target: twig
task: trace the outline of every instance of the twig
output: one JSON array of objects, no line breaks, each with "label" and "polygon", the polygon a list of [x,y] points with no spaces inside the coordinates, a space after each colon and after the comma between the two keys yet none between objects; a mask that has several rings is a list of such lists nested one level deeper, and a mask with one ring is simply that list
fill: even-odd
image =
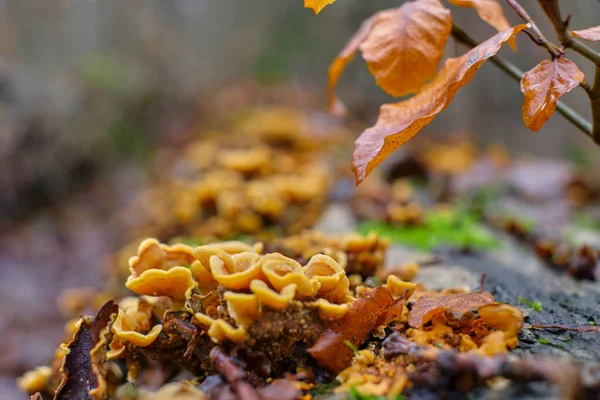
[{"label": "twig", "polygon": [[600,332],[600,326],[588,325],[590,326],[573,326],[558,324],[526,324],[522,327],[525,329],[532,329],[543,330],[554,329],[567,331],[584,332]]},{"label": "twig", "polygon": [[526,31],[529,37],[538,45],[546,48],[550,54],[553,59],[562,56],[563,54],[562,50],[548,40],[547,39],[526,11],[518,2],[517,0],[505,0],[509,5],[524,21],[530,25],[535,34],[536,34],[537,38],[534,38],[530,33]]},{"label": "twig", "polygon": [[261,400],[261,397],[251,384],[246,381],[246,372],[241,368],[218,346],[216,346],[211,350],[209,355],[211,360],[215,365],[220,374],[222,374],[240,398],[244,400]]},{"label": "twig", "polygon": [[[591,133],[592,131],[592,126],[589,122],[570,107],[561,101],[560,100],[556,102],[556,110],[572,124],[585,134],[593,138]],[[523,73],[518,67],[498,55],[494,55],[489,60],[512,78],[518,82],[522,79]],[[477,42],[459,27],[453,24],[452,33],[454,39],[472,48],[480,44]]]},{"label": "twig", "polygon": [[568,28],[570,17],[563,19],[561,15],[558,0],[537,0],[552,23],[558,35],[560,41],[564,48],[569,48],[593,62],[596,66],[600,66],[600,54],[580,41],[576,39],[569,33]]},{"label": "twig", "polygon": [[592,115],[592,127],[590,135],[596,143],[600,144],[600,54],[572,36],[568,30],[570,17],[563,19],[560,10],[558,0],[538,0],[542,8],[552,23],[557,33],[559,39],[564,48],[573,50],[586,58],[596,65],[594,82],[591,88],[582,85],[586,91],[590,100]]},{"label": "twig", "polygon": [[411,361],[417,363],[421,362],[432,363],[446,376],[472,375],[482,380],[486,380],[496,377],[503,377],[516,381],[526,382],[541,381],[552,382],[558,386],[566,398],[575,398],[579,394],[584,394],[588,390],[592,390],[597,386],[598,381],[588,382],[582,379],[583,374],[580,366],[571,362],[547,358],[516,358],[505,356],[485,357],[474,354],[462,353],[454,351],[442,350],[432,346],[419,345],[404,338],[400,332],[394,332],[383,341],[384,357],[388,359],[404,355],[409,357]]}]

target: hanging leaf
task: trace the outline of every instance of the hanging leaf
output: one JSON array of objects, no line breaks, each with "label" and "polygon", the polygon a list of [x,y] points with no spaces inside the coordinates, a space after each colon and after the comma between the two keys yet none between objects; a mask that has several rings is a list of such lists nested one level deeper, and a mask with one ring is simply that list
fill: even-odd
[{"label": "hanging leaf", "polygon": [[320,11],[327,6],[334,3],[337,0],[304,0],[304,7],[307,8],[311,8],[314,12],[315,14],[319,14]]},{"label": "hanging leaf", "polygon": [[524,73],[521,83],[521,90],[524,94],[523,113],[523,119],[527,127],[534,131],[538,131],[554,112],[556,107],[556,101],[564,94],[568,92],[580,84],[584,79],[584,75],[580,70],[575,63],[565,58],[559,58],[554,60],[544,60],[531,70]]},{"label": "hanging leaf", "polygon": [[378,12],[363,23],[357,33],[353,36],[330,66],[328,83],[329,109],[335,112],[340,102],[335,98],[334,88],[342,72],[359,49],[377,83],[383,90],[394,96],[401,96],[418,91],[428,80],[434,77],[450,33],[452,24],[450,12],[437,0],[418,0],[405,3],[401,7]]},{"label": "hanging leaf", "polygon": [[589,41],[599,41],[600,39],[600,26],[595,26],[597,27],[592,27],[587,29],[574,31],[571,31],[572,36],[576,38],[578,38]]},{"label": "hanging leaf", "polygon": [[409,140],[450,104],[458,90],[470,81],[481,64],[497,53],[508,40],[528,26],[524,23],[497,34],[460,57],[448,59],[433,81],[424,86],[413,98],[397,103],[383,105],[380,109],[378,120],[374,126],[364,131],[355,143],[352,165],[357,184],[370,174],[372,170],[395,150]]},{"label": "hanging leaf", "polygon": [[[500,32],[510,28],[510,25],[504,14],[501,6],[497,0],[448,0],[452,4],[461,7],[474,8],[481,19]],[[516,51],[516,43],[515,38],[510,38],[508,44]]]}]

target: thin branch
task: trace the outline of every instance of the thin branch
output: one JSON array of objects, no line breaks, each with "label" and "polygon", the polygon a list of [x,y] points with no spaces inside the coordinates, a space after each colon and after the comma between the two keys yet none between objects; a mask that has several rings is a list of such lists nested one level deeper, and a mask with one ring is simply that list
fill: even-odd
[{"label": "thin branch", "polygon": [[586,367],[573,362],[547,357],[526,358],[512,357],[500,355],[489,357],[440,349],[433,346],[420,345],[410,341],[398,332],[394,332],[383,341],[384,358],[391,359],[400,356],[408,357],[412,364],[430,364],[439,370],[439,375],[449,377],[448,382],[459,382],[463,376],[468,376],[470,382],[489,379],[503,377],[516,382],[529,382],[544,381],[555,384],[565,399],[586,398],[593,393],[597,393],[597,386],[600,380],[592,373],[594,366]]},{"label": "thin branch", "polygon": [[505,0],[509,5],[525,22],[529,24],[537,37],[535,38],[527,32],[530,37],[534,43],[547,49],[553,59],[563,55],[562,50],[552,43],[546,38],[538,27],[523,7],[519,4],[517,0]]},{"label": "thin branch", "polygon": [[559,5],[558,0],[538,0],[542,8],[552,23],[557,33],[559,40],[565,49],[571,49],[580,54],[595,64],[596,67],[595,72],[594,83],[590,88],[588,83],[587,87],[582,85],[586,91],[590,100],[592,116],[592,128],[589,134],[595,142],[600,144],[600,54],[572,36],[568,30],[570,16],[563,20]]},{"label": "thin branch", "polygon": [[558,0],[538,0],[542,8],[552,23],[558,35],[560,41],[564,48],[569,48],[593,62],[596,66],[600,66],[600,54],[582,42],[573,37],[568,30],[568,26],[570,17],[563,19],[560,10]]},{"label": "thin branch", "polygon": [[[574,110],[561,101],[560,100],[556,102],[556,110],[571,123],[586,135],[591,137],[592,128],[591,124]],[[503,71],[509,76],[518,82],[522,79],[523,73],[519,68],[507,60],[497,55],[493,55],[489,60]],[[472,48],[480,44],[477,42],[459,27],[453,24],[452,30],[452,34],[455,40]]]}]

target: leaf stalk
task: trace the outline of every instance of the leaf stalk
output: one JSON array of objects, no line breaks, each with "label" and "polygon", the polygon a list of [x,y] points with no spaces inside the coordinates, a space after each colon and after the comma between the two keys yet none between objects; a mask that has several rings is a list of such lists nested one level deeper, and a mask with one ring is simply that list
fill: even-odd
[{"label": "leaf stalk", "polygon": [[[556,110],[572,124],[585,134],[593,139],[599,144],[592,135],[592,124],[589,122],[574,110],[563,102],[559,100],[556,103]],[[509,76],[518,82],[520,82],[523,76],[523,72],[516,66],[507,60],[497,55],[493,55],[489,60]],[[472,48],[480,44],[459,27],[453,23],[452,30],[452,36],[459,42]],[[594,86],[600,86],[600,82],[597,78],[594,83]],[[600,115],[600,107],[598,110],[598,115]]]}]

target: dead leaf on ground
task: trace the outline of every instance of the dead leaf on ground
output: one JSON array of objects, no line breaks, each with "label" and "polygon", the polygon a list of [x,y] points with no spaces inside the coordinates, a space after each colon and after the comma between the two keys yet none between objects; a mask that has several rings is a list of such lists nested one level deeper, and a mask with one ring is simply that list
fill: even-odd
[{"label": "dead leaf on ground", "polygon": [[336,0],[304,0],[304,6],[305,8],[309,8],[313,10],[315,14],[319,14],[322,9],[329,5],[333,4]]},{"label": "dead leaf on ground", "polygon": [[363,132],[356,142],[353,156],[352,167],[358,185],[379,164],[395,150],[409,140],[432,120],[450,104],[458,90],[470,81],[481,64],[497,53],[506,42],[529,25],[519,25],[497,34],[460,57],[448,59],[433,81],[422,87],[416,95],[408,100],[392,104],[386,104],[381,107],[378,119],[375,125]]},{"label": "dead leaf on ground", "polygon": [[100,310],[95,318],[87,316],[82,317],[78,330],[75,334],[72,341],[67,345],[69,352],[65,357],[61,371],[63,375],[62,380],[55,393],[54,400],[66,400],[75,399],[88,400],[104,398],[105,394],[104,390],[105,386],[103,373],[104,367],[94,363],[103,362],[105,358],[98,356],[99,350],[94,347],[101,341],[102,333],[110,323],[118,308],[114,301],[108,301]]},{"label": "dead leaf on ground", "polygon": [[554,112],[556,108],[556,101],[563,95],[579,85],[584,79],[584,75],[575,63],[563,57],[553,60],[545,60],[529,71],[525,72],[521,81],[521,90],[524,94],[523,113],[523,120],[528,128],[534,131],[538,131],[548,120]]},{"label": "dead leaf on ground", "polygon": [[[510,28],[510,25],[504,14],[501,6],[497,0],[449,0],[450,3],[456,6],[463,7],[474,8],[481,19],[500,32]],[[516,41],[514,37],[508,40],[508,44],[516,51]]]},{"label": "dead leaf on ground", "polygon": [[419,0],[407,2],[398,8],[381,11],[364,21],[357,33],[352,37],[330,66],[328,74],[328,102],[330,111],[335,112],[339,110],[341,103],[334,94],[335,85],[346,66],[354,56],[357,50],[360,50],[371,72],[375,76],[377,84],[385,91],[394,96],[401,96],[418,91],[428,80],[434,77],[439,63],[443,55],[445,46],[451,31],[451,14],[438,0]]},{"label": "dead leaf on ground", "polygon": [[308,351],[318,363],[333,372],[338,373],[352,363],[353,351],[346,343],[349,342],[356,347],[360,346],[367,338],[370,332],[378,326],[386,325],[401,315],[403,308],[402,299],[394,300],[389,290],[383,287],[377,287],[362,298],[355,300],[351,305],[348,311],[342,319],[332,324],[329,329],[322,333],[317,341]]},{"label": "dead leaf on ground", "polygon": [[259,389],[258,390],[262,400],[294,400],[299,398],[302,396],[302,392],[297,388],[295,382],[287,378],[284,378],[275,380],[271,383]]},{"label": "dead leaf on ground", "polygon": [[428,296],[420,298],[413,306],[409,314],[409,324],[413,327],[420,328],[432,319],[436,315],[450,311],[462,314],[473,309],[478,309],[485,305],[494,303],[494,299],[490,292],[472,292],[470,293],[463,293],[447,295],[433,296]]},{"label": "dead leaf on ground", "polygon": [[600,39],[600,26],[597,26],[586,29],[574,31],[571,31],[572,36],[576,38],[578,38],[589,41],[599,41]]}]

